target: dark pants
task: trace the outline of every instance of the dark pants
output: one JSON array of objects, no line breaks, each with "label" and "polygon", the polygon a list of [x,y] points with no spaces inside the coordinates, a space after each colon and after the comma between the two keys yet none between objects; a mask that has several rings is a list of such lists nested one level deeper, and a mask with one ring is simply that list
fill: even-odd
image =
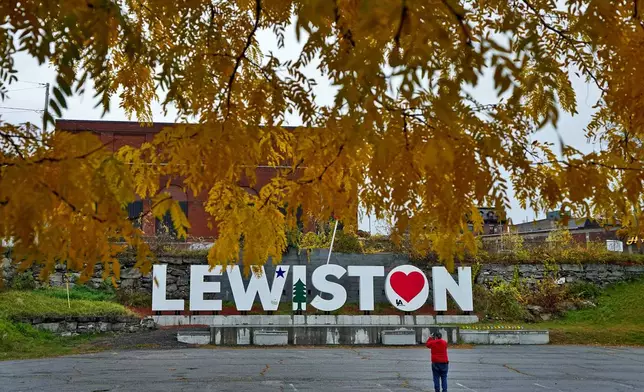
[{"label": "dark pants", "polygon": [[441,382],[442,384],[442,392],[447,392],[447,381],[448,367],[448,363],[432,363],[432,371],[433,375],[434,385],[435,392],[441,392]]}]

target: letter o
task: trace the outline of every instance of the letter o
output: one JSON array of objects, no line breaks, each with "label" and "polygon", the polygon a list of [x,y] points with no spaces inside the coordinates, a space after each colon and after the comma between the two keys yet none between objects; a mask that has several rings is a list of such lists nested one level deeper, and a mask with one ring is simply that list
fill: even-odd
[{"label": "letter o", "polygon": [[392,269],[385,279],[385,293],[390,303],[396,308],[405,312],[411,312],[420,309],[427,301],[429,294],[429,285],[426,275],[418,268],[412,265],[403,265]]}]

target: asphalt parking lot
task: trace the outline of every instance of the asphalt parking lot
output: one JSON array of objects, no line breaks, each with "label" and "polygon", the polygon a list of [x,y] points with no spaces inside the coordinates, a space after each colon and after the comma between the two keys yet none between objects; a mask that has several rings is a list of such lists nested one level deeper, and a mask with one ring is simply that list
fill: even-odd
[{"label": "asphalt parking lot", "polygon": [[[354,348],[234,348],[116,351],[49,359],[0,362],[0,391],[157,391],[367,391],[372,392],[433,391],[428,350],[423,348]],[[552,391],[644,391],[644,349],[558,346],[481,346],[468,349],[454,349],[450,351],[449,391],[543,392]]]}]

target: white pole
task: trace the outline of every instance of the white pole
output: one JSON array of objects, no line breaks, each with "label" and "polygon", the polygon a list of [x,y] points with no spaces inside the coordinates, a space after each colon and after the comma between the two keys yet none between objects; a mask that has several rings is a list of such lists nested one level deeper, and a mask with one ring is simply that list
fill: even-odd
[{"label": "white pole", "polygon": [[69,278],[70,277],[66,276],[66,286],[67,296],[68,308],[72,309],[71,308],[70,298],[69,285]]},{"label": "white pole", "polygon": [[333,233],[329,251],[327,261],[326,265],[327,264],[329,264],[330,259],[334,242],[335,237],[338,224],[338,221],[336,220]]}]

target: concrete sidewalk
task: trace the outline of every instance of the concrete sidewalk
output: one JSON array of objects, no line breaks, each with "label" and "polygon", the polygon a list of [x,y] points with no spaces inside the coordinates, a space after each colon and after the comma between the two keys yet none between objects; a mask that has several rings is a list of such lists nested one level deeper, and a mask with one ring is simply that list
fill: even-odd
[{"label": "concrete sidewalk", "polygon": [[[110,352],[50,359],[0,362],[0,391],[262,391],[367,391],[372,392],[433,391],[428,350],[421,348],[319,348],[241,349],[229,348],[132,351]],[[450,351],[449,391],[541,392],[582,391],[587,392],[644,391],[644,349],[622,348],[544,346],[484,346],[471,349],[454,349]]]}]

